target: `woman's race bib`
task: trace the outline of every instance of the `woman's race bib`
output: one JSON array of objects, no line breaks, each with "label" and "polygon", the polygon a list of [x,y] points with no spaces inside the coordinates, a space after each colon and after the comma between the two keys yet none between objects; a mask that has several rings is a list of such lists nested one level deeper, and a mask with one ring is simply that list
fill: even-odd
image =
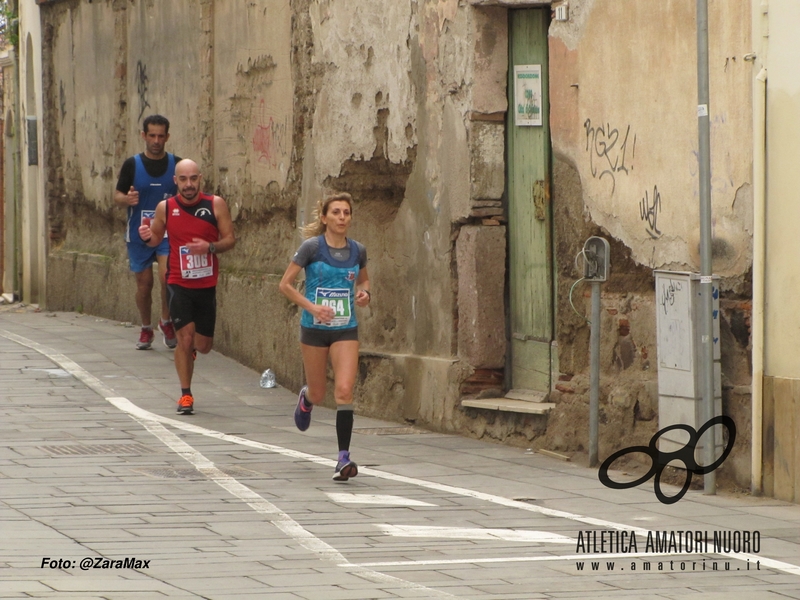
[{"label": "woman's race bib", "polygon": [[319,306],[327,306],[333,309],[334,313],[334,319],[330,322],[324,323],[314,318],[314,325],[324,325],[332,327],[341,327],[349,324],[351,319],[350,304],[350,290],[345,288],[316,288],[315,304]]}]

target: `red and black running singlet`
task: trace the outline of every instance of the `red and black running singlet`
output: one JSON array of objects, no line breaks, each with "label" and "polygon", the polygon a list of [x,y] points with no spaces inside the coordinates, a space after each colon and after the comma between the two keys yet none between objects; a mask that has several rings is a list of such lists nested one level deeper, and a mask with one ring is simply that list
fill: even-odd
[{"label": "red and black running singlet", "polygon": [[195,204],[187,205],[180,201],[178,194],[166,200],[166,227],[170,248],[166,277],[167,283],[180,285],[189,288],[207,288],[216,286],[219,272],[218,259],[216,254],[190,255],[186,244],[196,238],[215,243],[220,237],[213,205],[213,196],[200,193],[200,200]]}]

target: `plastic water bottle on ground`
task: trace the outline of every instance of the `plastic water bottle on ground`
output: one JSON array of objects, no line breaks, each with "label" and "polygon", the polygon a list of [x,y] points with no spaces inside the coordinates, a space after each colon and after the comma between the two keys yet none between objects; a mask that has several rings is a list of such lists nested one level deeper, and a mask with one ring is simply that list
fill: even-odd
[{"label": "plastic water bottle on ground", "polygon": [[272,388],[276,387],[276,381],[274,372],[270,369],[266,369],[263,373],[260,380],[260,388]]}]

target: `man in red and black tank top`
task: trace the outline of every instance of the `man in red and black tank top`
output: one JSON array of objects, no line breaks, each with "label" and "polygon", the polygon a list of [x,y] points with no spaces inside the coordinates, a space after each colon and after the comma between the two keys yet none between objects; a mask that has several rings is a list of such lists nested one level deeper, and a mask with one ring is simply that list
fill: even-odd
[{"label": "man in red and black tank top", "polygon": [[166,280],[168,284],[174,284],[187,288],[197,289],[215,287],[217,283],[219,263],[215,252],[202,253],[205,246],[201,246],[201,253],[192,253],[189,248],[195,239],[213,243],[215,250],[220,251],[216,244],[219,238],[218,225],[213,202],[214,196],[199,193],[194,204],[189,205],[184,202],[179,194],[166,200],[165,209],[166,229],[169,233],[170,251],[167,265]]},{"label": "man in red and black tank top", "polygon": [[219,196],[204,194],[200,191],[202,176],[196,163],[185,158],[175,166],[175,180],[179,194],[159,203],[152,223],[139,228],[140,237],[150,246],[156,246],[168,232],[169,254],[166,278],[170,312],[179,342],[175,352],[175,364],[182,390],[177,409],[178,414],[192,414],[194,401],[190,388],[193,373],[195,352],[207,353],[212,349],[216,315],[216,288],[219,272],[218,254],[231,249],[236,245],[232,221],[226,202]]}]

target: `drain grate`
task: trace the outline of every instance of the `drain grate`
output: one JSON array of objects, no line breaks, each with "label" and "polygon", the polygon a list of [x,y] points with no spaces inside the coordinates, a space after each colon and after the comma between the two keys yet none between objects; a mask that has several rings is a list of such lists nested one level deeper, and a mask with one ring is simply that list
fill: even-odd
[{"label": "drain grate", "polygon": [[114,454],[135,455],[151,453],[151,449],[141,444],[134,443],[132,444],[113,444],[79,445],[40,446],[40,448],[46,452],[54,456],[74,456],[97,455],[110,455]]},{"label": "drain grate", "polygon": [[379,427],[377,428],[354,428],[352,432],[368,435],[399,435],[422,434],[427,433],[427,431],[411,427]]},{"label": "drain grate", "polygon": [[[140,468],[130,469],[134,472],[157,479],[205,480],[207,477],[200,472],[193,468],[182,468],[161,467],[157,468]],[[254,478],[267,479],[271,479],[272,477],[263,473],[242,467],[231,466],[229,467],[217,467],[220,471],[229,476],[239,479]]]}]

